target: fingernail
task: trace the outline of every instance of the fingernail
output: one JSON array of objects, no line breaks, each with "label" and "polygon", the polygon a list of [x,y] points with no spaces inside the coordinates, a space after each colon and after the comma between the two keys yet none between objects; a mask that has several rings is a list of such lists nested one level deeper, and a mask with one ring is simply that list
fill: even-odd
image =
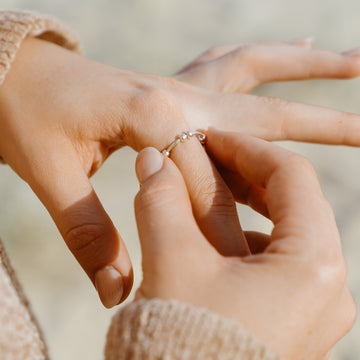
[{"label": "fingernail", "polygon": [[356,49],[352,49],[341,53],[342,55],[347,56],[360,56],[360,48],[354,48]]},{"label": "fingernail", "polygon": [[120,303],[123,293],[123,280],[121,274],[112,266],[107,266],[96,272],[95,278],[95,285],[98,292],[100,298],[103,304],[106,308],[110,308]]},{"label": "fingernail", "polygon": [[138,156],[136,163],[136,174],[141,185],[150,177],[161,169],[163,165],[164,160],[164,156],[158,151],[154,148],[149,148],[142,150]]},{"label": "fingernail", "polygon": [[309,36],[304,38],[298,39],[296,39],[291,42],[291,44],[296,45],[305,45],[310,46],[312,45],[314,41],[314,37],[313,36]]}]

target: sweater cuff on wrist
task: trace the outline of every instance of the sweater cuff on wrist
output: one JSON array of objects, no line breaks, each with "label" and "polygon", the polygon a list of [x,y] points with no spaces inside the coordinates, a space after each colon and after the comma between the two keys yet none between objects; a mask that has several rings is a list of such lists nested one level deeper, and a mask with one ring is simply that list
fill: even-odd
[{"label": "sweater cuff on wrist", "polygon": [[26,11],[0,11],[0,86],[1,86],[20,47],[23,40],[28,36],[37,37],[54,43],[73,51],[80,53],[81,51],[77,38],[65,25],[50,17],[41,15],[34,12]]},{"label": "sweater cuff on wrist", "polygon": [[230,360],[238,359],[245,360],[280,360],[280,357],[251,335],[235,321],[223,317],[207,310],[173,300],[167,301],[157,299],[147,300],[143,299],[122,307],[114,317],[108,333],[105,352],[106,360],[191,360],[203,359]]}]

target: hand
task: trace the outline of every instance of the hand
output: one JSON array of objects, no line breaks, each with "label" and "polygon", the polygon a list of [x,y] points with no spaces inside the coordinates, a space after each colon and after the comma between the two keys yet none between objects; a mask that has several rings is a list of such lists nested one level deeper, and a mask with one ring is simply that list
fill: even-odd
[{"label": "hand", "polygon": [[[143,257],[143,280],[136,297],[174,299],[211,310],[238,321],[249,331],[286,359],[297,360],[316,360],[324,358],[336,342],[350,330],[355,320],[356,308],[346,284],[346,265],[342,254],[340,240],[332,210],[322,193],[314,170],[309,161],[277,146],[255,138],[234,133],[225,133],[209,129],[207,151],[224,168],[236,175],[231,185],[238,199],[267,214],[274,224],[271,236],[255,232],[245,232],[246,240],[252,255],[227,257],[218,253],[200,230],[192,212],[192,206],[183,176],[173,162],[152,148],[145,149],[138,156],[136,167],[141,187],[135,201],[136,216]],[[233,242],[241,241],[234,233]]]},{"label": "hand", "polygon": [[[360,74],[360,57],[309,49],[306,42],[294,44],[278,43],[264,43],[242,46],[227,53],[224,49],[216,49],[198,59],[184,71],[172,78],[136,73],[103,65],[79,56],[48,42],[37,39],[26,39],[23,44],[0,91],[0,155],[31,187],[49,211],[68,246],[97,288],[105,307],[113,306],[126,298],[132,286],[132,272],[131,263],[123,241],[102,206],[88,179],[115,149],[128,145],[138,151],[147,146],[164,149],[180,131],[216,126],[221,128],[237,130],[270,140],[287,139],[360,145],[359,116],[279,100],[240,94],[224,94],[217,91],[244,91],[265,81],[325,77],[351,77]],[[194,140],[172,152],[172,157],[184,174],[198,224],[204,233],[220,253],[244,255],[250,252],[239,225],[229,189],[223,186],[201,146]],[[243,241],[233,242],[233,235],[225,240],[226,228]],[[220,233],[224,237],[218,242]]]}]

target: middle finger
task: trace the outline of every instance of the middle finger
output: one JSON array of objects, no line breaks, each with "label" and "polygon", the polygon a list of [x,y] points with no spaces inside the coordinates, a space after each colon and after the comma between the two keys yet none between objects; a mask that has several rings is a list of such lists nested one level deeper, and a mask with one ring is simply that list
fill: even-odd
[{"label": "middle finger", "polygon": [[[193,137],[179,144],[171,151],[170,156],[182,173],[189,192],[195,218],[202,232],[212,245],[224,256],[239,256],[251,254],[238,219],[234,198],[198,140]],[[177,135],[188,130],[195,130],[194,126],[189,126],[178,100],[165,91],[153,89],[142,94],[141,98],[136,99],[133,116],[130,120],[132,124],[132,130],[124,133],[126,143],[138,151],[146,147],[152,146],[161,151],[169,146]],[[144,123],[151,125],[144,128]]]},{"label": "middle finger", "polygon": [[315,143],[339,145],[360,146],[360,116],[323,107],[303,104],[276,98],[238,94],[208,94],[208,106],[203,108],[204,117],[208,119],[208,126],[212,126],[229,131],[238,131],[270,141],[289,140]]}]

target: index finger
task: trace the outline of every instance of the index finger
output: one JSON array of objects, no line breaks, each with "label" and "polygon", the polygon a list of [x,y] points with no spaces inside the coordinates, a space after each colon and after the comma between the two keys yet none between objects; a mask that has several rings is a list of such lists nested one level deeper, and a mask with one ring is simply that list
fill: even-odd
[{"label": "index finger", "polygon": [[[214,49],[210,52],[210,56],[206,53],[176,75],[179,80],[210,90],[231,93],[236,92],[247,93],[259,84],[276,81],[305,80],[312,79],[347,79],[356,77],[360,75],[360,57],[358,49],[340,54],[330,51],[311,48],[311,43],[305,39],[301,41],[289,43],[281,42],[263,42],[243,44],[237,47],[229,47]],[[208,61],[202,64],[203,59]]]},{"label": "index finger", "polygon": [[[250,252],[238,219],[234,200],[230,191],[209,158],[197,139],[193,138],[185,141],[175,147],[171,152],[170,156],[181,172],[188,190],[192,206],[193,214],[199,227],[207,239],[215,248],[219,253],[225,256],[241,256],[248,255]],[[164,149],[164,146],[156,145],[160,149]]]},{"label": "index finger", "polygon": [[[249,182],[266,189],[266,202],[270,217],[275,226],[272,236],[272,240],[285,240],[277,244],[279,252],[291,252],[310,248],[326,247],[325,242],[333,244],[334,235],[338,234],[332,210],[322,193],[317,176],[310,162],[304,158],[298,155],[263,140],[240,134],[223,132],[210,128],[207,134],[208,138],[207,149],[211,156],[215,158],[221,165],[239,173]],[[315,243],[314,240],[322,239]]]}]

